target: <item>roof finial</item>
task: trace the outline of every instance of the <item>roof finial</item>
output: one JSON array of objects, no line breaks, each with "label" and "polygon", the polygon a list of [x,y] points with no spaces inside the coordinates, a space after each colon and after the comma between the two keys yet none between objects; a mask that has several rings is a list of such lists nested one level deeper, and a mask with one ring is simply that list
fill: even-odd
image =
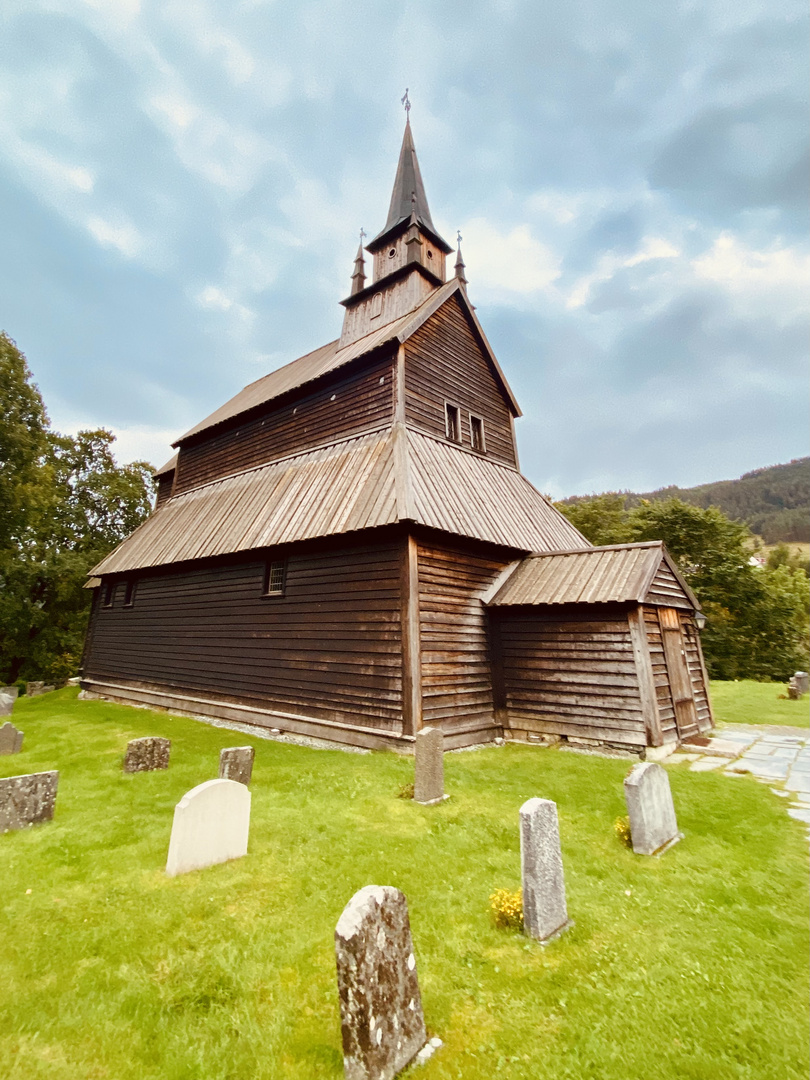
[{"label": "roof finial", "polygon": [[355,295],[365,287],[365,267],[363,247],[363,241],[367,235],[361,226],[360,235],[360,241],[354,265],[354,269],[352,277],[351,295]]},{"label": "roof finial", "polygon": [[455,265],[455,277],[460,280],[465,286],[468,281],[465,274],[465,266],[461,252],[461,245],[462,235],[459,229],[457,232],[457,257]]},{"label": "roof finial", "polygon": [[406,121],[409,122],[409,114],[411,107],[411,101],[410,103],[408,88],[406,87],[405,93],[401,99],[401,103],[402,103],[405,109],[406,113]]}]

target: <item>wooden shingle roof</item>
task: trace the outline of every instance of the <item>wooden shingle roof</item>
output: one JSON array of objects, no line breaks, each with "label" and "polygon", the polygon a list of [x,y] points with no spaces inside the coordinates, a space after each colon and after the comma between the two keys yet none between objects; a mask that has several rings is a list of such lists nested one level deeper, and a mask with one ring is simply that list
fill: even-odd
[{"label": "wooden shingle roof", "polygon": [[699,603],[675,565],[661,541],[599,547],[588,550],[555,551],[532,554],[521,561],[506,581],[488,602],[489,606],[550,605],[578,603],[645,602],[663,562],[673,576],[676,590],[696,609],[700,609]]},{"label": "wooden shingle roof", "polygon": [[524,551],[589,545],[568,520],[515,469],[397,424],[393,429],[353,437],[203,485],[169,499],[127,539],[93,569],[92,574],[116,573],[264,548],[300,540],[343,534],[406,521]]}]

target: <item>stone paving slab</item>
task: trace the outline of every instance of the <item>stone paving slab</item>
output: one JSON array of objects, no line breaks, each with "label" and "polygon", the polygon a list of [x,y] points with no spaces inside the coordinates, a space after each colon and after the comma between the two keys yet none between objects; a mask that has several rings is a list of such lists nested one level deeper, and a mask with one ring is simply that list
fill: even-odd
[{"label": "stone paving slab", "polygon": [[792,772],[786,779],[785,785],[788,790],[799,792],[805,792],[810,793],[810,777],[803,774],[796,775]]},{"label": "stone paving slab", "polygon": [[699,760],[692,762],[689,767],[691,771],[700,772],[713,770],[728,764],[728,759],[723,757],[704,757]]},{"label": "stone paving slab", "polygon": [[795,819],[810,825],[810,808],[806,809],[800,809],[788,808],[788,815]]}]

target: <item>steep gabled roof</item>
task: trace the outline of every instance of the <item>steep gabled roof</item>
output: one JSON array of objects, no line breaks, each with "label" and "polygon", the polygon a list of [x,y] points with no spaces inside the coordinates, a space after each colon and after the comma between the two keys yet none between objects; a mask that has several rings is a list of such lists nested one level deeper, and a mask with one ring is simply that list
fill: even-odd
[{"label": "steep gabled roof", "polygon": [[506,581],[488,602],[489,606],[551,605],[576,603],[645,602],[661,563],[665,562],[683,590],[685,596],[695,609],[700,610],[699,602],[684,580],[661,541],[599,547],[588,550],[555,551],[532,554],[520,562]]},{"label": "steep gabled roof", "polygon": [[203,485],[169,499],[125,541],[93,569],[92,574],[119,573],[185,561],[254,550],[312,538],[345,534],[405,521],[523,551],[589,545],[568,520],[516,470],[441,440],[397,426],[388,430],[351,438]]},{"label": "steep gabled roof", "polygon": [[297,389],[357,359],[390,342],[403,343],[452,296],[458,295],[475,328],[483,349],[492,365],[516,416],[521,416],[519,407],[460,282],[453,279],[431,293],[421,305],[405,315],[340,349],[338,340],[331,342],[251,383],[218,409],[188,431],[172,445],[177,446],[194,436],[269,402],[292,390]]}]

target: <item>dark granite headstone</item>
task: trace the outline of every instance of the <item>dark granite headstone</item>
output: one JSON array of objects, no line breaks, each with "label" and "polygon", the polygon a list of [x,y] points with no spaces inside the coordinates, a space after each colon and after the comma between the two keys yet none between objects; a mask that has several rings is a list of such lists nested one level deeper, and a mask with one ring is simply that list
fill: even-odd
[{"label": "dark granite headstone", "polygon": [[53,818],[59,775],[58,770],[0,779],[0,833],[21,829]]},{"label": "dark granite headstone", "polygon": [[440,728],[424,727],[416,734],[414,745],[414,800],[419,803],[428,805],[442,801],[444,797],[443,746],[443,734]]},{"label": "dark granite headstone", "polygon": [[219,768],[219,778],[232,780],[249,786],[251,782],[255,751],[252,746],[223,748],[220,753]]},{"label": "dark granite headstone", "polygon": [[21,751],[23,739],[23,732],[18,729],[10,722],[6,722],[0,729],[0,755],[14,754]]},{"label": "dark granite headstone", "polygon": [[337,923],[335,941],[345,1074],[346,1080],[390,1080],[424,1048],[427,1040],[405,895],[394,887],[370,885],[362,889],[352,897]]},{"label": "dark granite headstone", "polygon": [[123,767],[124,772],[131,773],[147,771],[168,769],[171,744],[169,739],[158,737],[142,737],[129,742],[124,760]]},{"label": "dark granite headstone", "polygon": [[553,801],[539,798],[531,798],[520,809],[520,838],[524,918],[524,929],[527,935],[542,941],[558,935],[569,926],[560,843],[557,807]]}]

